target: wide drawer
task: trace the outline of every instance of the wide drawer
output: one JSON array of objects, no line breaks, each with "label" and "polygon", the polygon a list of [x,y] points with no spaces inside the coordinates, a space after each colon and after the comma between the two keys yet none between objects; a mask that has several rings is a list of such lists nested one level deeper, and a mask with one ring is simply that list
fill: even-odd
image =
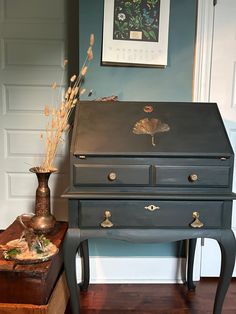
[{"label": "wide drawer", "polygon": [[150,184],[150,172],[151,166],[147,165],[114,165],[92,164],[76,164],[73,168],[73,181],[74,185],[104,185],[102,186],[111,185],[111,186],[134,185],[132,186],[139,185],[146,186]]},{"label": "wide drawer", "polygon": [[232,164],[231,159],[209,158],[160,158],[147,158],[143,159],[129,158],[87,158],[74,162],[72,178],[73,178],[73,186],[86,187],[152,187],[173,189],[177,188],[198,189],[212,188],[231,189],[232,177]]},{"label": "wide drawer", "polygon": [[192,228],[190,224],[197,220],[193,218],[195,212],[199,213],[199,221],[203,223],[203,228],[220,228],[226,224],[230,224],[230,207],[225,211],[225,201],[181,201],[153,200],[141,201],[121,200],[123,201],[113,200],[106,201],[100,200],[84,200],[79,202],[79,225],[81,228],[88,227],[102,227],[101,223],[102,223],[107,219],[113,224],[110,228],[151,227],[169,227]]},{"label": "wide drawer", "polygon": [[226,187],[230,185],[230,167],[224,166],[198,166],[167,166],[161,165],[159,166],[155,166],[155,184],[158,186],[178,186],[201,187]]}]

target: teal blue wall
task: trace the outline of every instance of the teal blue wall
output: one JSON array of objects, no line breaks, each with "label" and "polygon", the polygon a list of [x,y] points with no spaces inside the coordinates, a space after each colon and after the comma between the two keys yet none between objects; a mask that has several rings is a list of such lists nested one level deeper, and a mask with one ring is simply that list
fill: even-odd
[{"label": "teal blue wall", "polygon": [[[90,34],[94,33],[95,37],[94,58],[89,69],[86,79],[85,86],[87,90],[93,89],[93,94],[90,100],[100,97],[114,95],[118,96],[119,100],[156,101],[192,101],[192,85],[194,54],[195,26],[196,26],[196,4],[197,0],[171,0],[169,30],[168,65],[166,68],[152,68],[105,66],[101,66],[102,36],[103,12],[103,0],[80,0],[80,35],[79,39],[80,43],[80,62],[82,63],[88,47]],[[97,240],[90,243],[90,250],[92,255],[106,255],[117,256],[126,255],[136,256],[143,255],[147,256],[160,255],[167,256],[178,255],[182,244],[151,244],[145,245],[122,242],[114,244],[114,242],[109,240]],[[87,99],[86,94],[83,98]]]}]

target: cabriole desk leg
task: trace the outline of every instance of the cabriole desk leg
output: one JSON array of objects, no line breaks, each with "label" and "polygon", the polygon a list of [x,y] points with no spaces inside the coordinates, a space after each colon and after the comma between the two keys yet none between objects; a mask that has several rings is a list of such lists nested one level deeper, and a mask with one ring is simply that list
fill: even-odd
[{"label": "cabriole desk leg", "polygon": [[188,254],[187,272],[187,284],[188,290],[194,290],[196,287],[193,281],[193,271],[194,261],[196,246],[197,239],[189,239]]},{"label": "cabriole desk leg", "polygon": [[88,244],[88,240],[85,240],[81,242],[80,247],[80,255],[82,259],[82,282],[80,286],[81,291],[87,291],[89,285],[90,277],[89,257],[89,251]]},{"label": "cabriole desk leg", "polygon": [[230,284],[234,267],[235,262],[236,248],[235,238],[233,233],[232,230],[222,230],[222,236],[218,239],[217,240],[219,244],[221,251],[221,271],[218,285],[215,298],[214,310],[213,313],[216,314],[221,314],[222,312],[222,308],[225,296]]},{"label": "cabriole desk leg", "polygon": [[[225,296],[229,286],[235,262],[236,248],[235,238],[233,232],[227,229],[222,230],[204,231],[200,232],[198,238],[212,238],[217,240],[220,246],[222,259],[221,266],[221,272],[218,284],[215,300],[213,314],[221,314]],[[64,243],[64,261],[68,287],[70,292],[71,302],[71,309],[73,314],[80,314],[79,301],[79,297],[77,287],[76,275],[75,260],[76,254],[81,242],[80,231],[79,229],[68,228]],[[162,230],[161,235],[158,230],[150,238],[156,237],[157,243],[173,239],[172,238],[174,233],[176,238],[176,230]],[[132,239],[132,232],[124,235],[119,233],[119,232],[110,235],[110,238],[119,239],[127,238]],[[178,240],[188,239],[189,234],[188,230],[184,230],[178,237]],[[94,237],[93,232],[89,234],[84,234],[82,239],[88,239],[87,235]],[[140,233],[138,239],[135,234],[135,240],[140,240]]]},{"label": "cabriole desk leg", "polygon": [[67,283],[70,293],[70,300],[72,313],[80,314],[80,304],[79,295],[77,287],[76,266],[75,260],[77,251],[80,244],[80,234],[79,229],[74,228],[76,229],[69,228],[65,237],[63,248],[64,256],[65,273],[66,275]]}]

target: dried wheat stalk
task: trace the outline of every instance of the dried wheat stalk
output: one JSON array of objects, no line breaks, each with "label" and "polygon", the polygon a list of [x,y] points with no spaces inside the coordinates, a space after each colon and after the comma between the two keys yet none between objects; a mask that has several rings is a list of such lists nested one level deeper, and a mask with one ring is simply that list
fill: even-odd
[{"label": "dried wheat stalk", "polygon": [[[93,59],[93,53],[92,48],[94,44],[94,36],[92,33],[90,36],[90,45],[87,51],[87,55],[83,65],[78,76],[74,75],[70,78],[70,84],[64,94],[63,100],[62,100],[57,109],[54,105],[50,109],[48,105],[45,106],[44,111],[44,115],[49,118],[46,129],[45,142],[45,156],[43,161],[39,168],[40,171],[45,172],[55,170],[53,165],[55,158],[59,142],[63,142],[62,134],[69,130],[70,126],[68,122],[72,110],[78,102],[79,95],[83,94],[86,91],[81,86],[84,78],[87,72],[90,61]],[[56,89],[58,87],[55,81],[52,85],[52,89]],[[63,64],[66,65],[67,61]],[[41,133],[41,139],[43,136]]]}]

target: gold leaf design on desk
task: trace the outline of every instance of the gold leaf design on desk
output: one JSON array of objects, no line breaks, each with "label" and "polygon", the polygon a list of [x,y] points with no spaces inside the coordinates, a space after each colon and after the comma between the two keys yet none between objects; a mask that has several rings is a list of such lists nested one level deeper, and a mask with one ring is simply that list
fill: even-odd
[{"label": "gold leaf design on desk", "polygon": [[169,125],[160,121],[159,119],[154,118],[150,119],[146,118],[144,118],[135,123],[135,124],[133,128],[133,133],[138,135],[145,134],[151,135],[152,141],[152,145],[155,146],[155,140],[154,136],[156,133],[165,132],[169,131],[170,129]]}]

